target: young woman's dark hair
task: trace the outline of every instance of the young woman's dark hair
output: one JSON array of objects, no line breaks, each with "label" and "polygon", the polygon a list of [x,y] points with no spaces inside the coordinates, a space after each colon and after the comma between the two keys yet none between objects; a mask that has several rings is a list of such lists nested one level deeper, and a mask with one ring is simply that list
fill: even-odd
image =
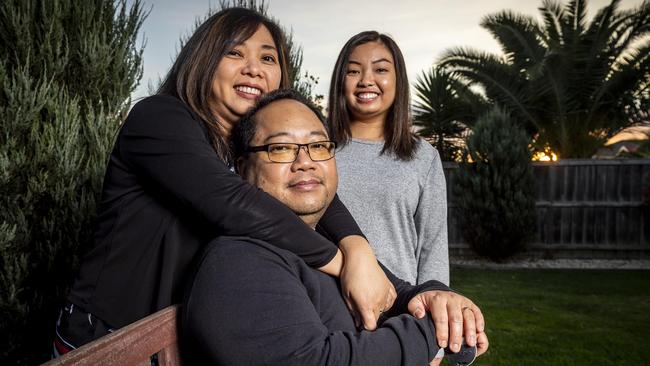
[{"label": "young woman's dark hair", "polygon": [[284,34],[280,27],[270,19],[256,11],[244,8],[229,8],[216,13],[202,23],[182,48],[175,62],[158,91],[158,94],[172,95],[180,99],[187,104],[190,108],[207,126],[214,149],[220,158],[227,162],[231,158],[228,140],[223,134],[222,121],[218,120],[210,110],[212,96],[212,86],[216,70],[223,57],[235,46],[244,42],[253,35],[261,24],[267,28],[273,39],[278,52],[281,74],[280,88],[287,88],[289,84]]},{"label": "young woman's dark hair", "polygon": [[388,152],[403,160],[409,160],[413,158],[416,147],[416,140],[411,130],[410,96],[408,79],[403,55],[394,40],[388,36],[374,31],[366,31],[353,36],[344,46],[339,55],[334,68],[330,85],[328,107],[328,118],[330,122],[331,136],[340,146],[344,146],[351,138],[350,117],[345,96],[345,81],[350,55],[357,46],[372,42],[378,42],[387,47],[393,56],[396,75],[396,93],[394,103],[390,109],[384,125],[384,145],[382,153]]}]

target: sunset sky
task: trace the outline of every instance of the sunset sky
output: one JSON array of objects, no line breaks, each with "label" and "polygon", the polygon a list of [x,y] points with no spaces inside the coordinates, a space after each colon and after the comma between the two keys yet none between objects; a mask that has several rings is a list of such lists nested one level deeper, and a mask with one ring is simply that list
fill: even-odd
[{"label": "sunset sky", "polygon": [[[376,30],[390,35],[396,40],[405,57],[411,83],[415,81],[416,76],[426,69],[450,47],[467,46],[487,51],[498,52],[498,46],[488,32],[479,26],[482,17],[506,9],[539,17],[540,0],[465,0],[461,1],[441,0],[373,0],[345,1],[339,0],[321,1],[269,0],[269,14],[278,19],[285,28],[292,29],[295,41],[304,48],[303,70],[319,78],[317,93],[326,95],[333,65],[342,46],[352,35],[365,30]],[[134,99],[148,95],[148,84],[156,85],[158,79],[166,74],[179,47],[179,36],[188,34],[193,30],[196,19],[204,16],[210,7],[218,6],[218,1],[198,0],[145,0],[145,8],[152,9],[141,30],[146,42],[144,57],[144,74],[140,85],[133,95]],[[609,0],[590,0],[588,10],[588,16],[593,16],[597,10],[608,4]],[[643,0],[623,0],[620,8],[630,8],[639,6]]]}]

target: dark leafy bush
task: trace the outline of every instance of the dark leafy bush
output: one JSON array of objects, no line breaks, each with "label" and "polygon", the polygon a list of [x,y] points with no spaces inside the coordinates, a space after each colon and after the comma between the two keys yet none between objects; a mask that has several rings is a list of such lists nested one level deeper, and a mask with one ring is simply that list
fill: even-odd
[{"label": "dark leafy bush", "polygon": [[524,131],[512,122],[508,114],[499,109],[495,108],[480,118],[467,142],[467,151],[459,167],[454,188],[459,208],[459,216],[462,233],[465,239],[478,254],[496,261],[501,261],[525,250],[535,231],[535,204],[533,175],[528,140]]},{"label": "dark leafy bush", "polygon": [[130,104],[130,96],[141,76],[142,48],[136,45],[138,31],[145,16],[138,0],[127,6],[125,1],[101,0],[5,0],[0,3],[0,327],[0,364],[33,364],[45,361],[51,349],[51,341],[58,308],[77,268],[79,252],[91,242],[92,228],[106,162],[115,134]]}]

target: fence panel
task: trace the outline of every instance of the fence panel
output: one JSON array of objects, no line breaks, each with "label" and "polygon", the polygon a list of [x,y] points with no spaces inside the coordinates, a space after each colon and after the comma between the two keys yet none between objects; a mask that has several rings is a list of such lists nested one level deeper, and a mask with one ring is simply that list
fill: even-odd
[{"label": "fence panel", "polygon": [[[570,159],[557,162],[533,162],[535,181],[537,223],[535,239],[531,245],[531,252],[554,257],[618,258],[627,257],[650,257],[650,207],[643,202],[643,192],[650,189],[650,159],[623,159],[611,160]],[[444,162],[444,169],[447,180],[449,241],[451,252],[467,254],[468,246],[463,239],[458,220],[458,211],[453,192],[455,172],[458,167],[456,163]]]}]

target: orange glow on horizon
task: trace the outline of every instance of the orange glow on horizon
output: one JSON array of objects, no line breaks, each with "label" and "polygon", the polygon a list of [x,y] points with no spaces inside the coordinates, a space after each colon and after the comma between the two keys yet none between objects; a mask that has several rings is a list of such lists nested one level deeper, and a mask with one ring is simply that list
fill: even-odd
[{"label": "orange glow on horizon", "polygon": [[550,149],[550,147],[546,146],[543,151],[537,151],[533,153],[532,157],[532,161],[540,161],[545,162],[554,161],[552,162],[558,161],[559,158],[557,154]]}]

